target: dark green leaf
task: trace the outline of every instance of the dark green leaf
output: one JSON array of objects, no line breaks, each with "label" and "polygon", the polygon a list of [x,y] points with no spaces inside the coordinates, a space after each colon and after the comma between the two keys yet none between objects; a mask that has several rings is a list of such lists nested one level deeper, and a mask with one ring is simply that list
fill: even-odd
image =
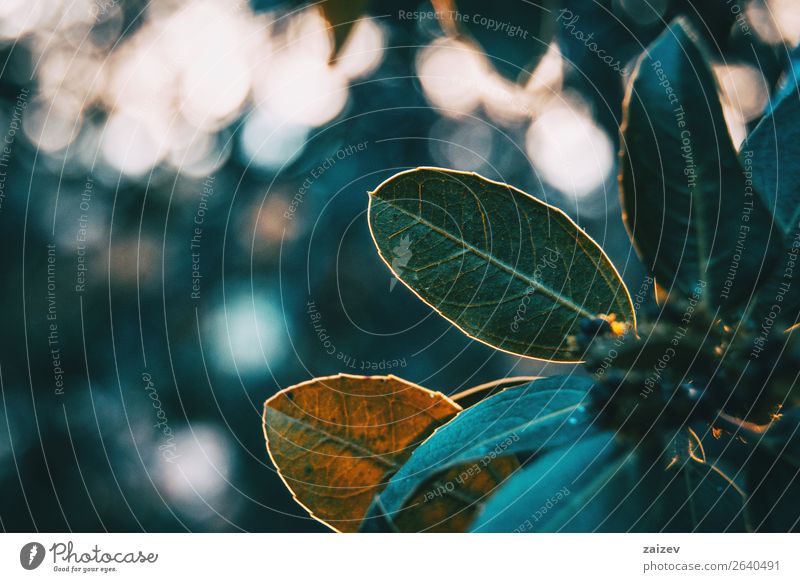
[{"label": "dark green leaf", "polygon": [[739,154],[742,164],[752,172],[752,180],[756,189],[762,196],[767,207],[774,213],[775,219],[784,236],[785,246],[783,257],[759,290],[758,297],[750,312],[751,318],[758,322],[763,322],[781,297],[780,318],[787,326],[796,323],[800,317],[800,293],[786,293],[785,285],[794,283],[794,265],[797,261],[800,244],[800,96],[796,74],[800,74],[800,67],[790,63],[787,85],[774,102],[769,112],[748,137]]},{"label": "dark green leaf", "polygon": [[776,221],[786,235],[797,232],[800,219],[800,97],[799,88],[795,85],[776,105],[771,113],[762,120],[748,137],[740,152],[740,158],[745,167],[751,166],[754,186],[764,196],[767,206],[774,211]]},{"label": "dark green leaf", "polygon": [[706,282],[703,303],[726,310],[735,310],[751,296],[759,281],[780,256],[782,243],[769,211],[747,181],[726,127],[714,77],[695,33],[684,19],[678,19],[658,38],[638,63],[626,102],[621,178],[626,223],[642,258],[667,290],[676,290],[683,296],[692,295],[699,282]]},{"label": "dark green leaf", "polygon": [[581,532],[740,531],[744,529],[742,514],[743,497],[740,491],[716,469],[693,459],[672,466],[665,472],[661,462],[647,462],[638,453],[617,444],[610,433],[583,439],[575,444],[557,449],[515,474],[489,500],[473,526],[473,531],[490,532]]},{"label": "dark green leaf", "polygon": [[[626,12],[613,9],[615,0],[562,0],[559,8],[554,11],[555,26],[559,47],[565,57],[580,73],[577,77],[585,77],[594,81],[618,77],[629,74],[629,62],[640,53],[655,35],[651,29],[640,31],[624,18]],[[617,86],[604,86],[604,92],[615,90]]]},{"label": "dark green leaf", "polygon": [[620,321],[635,322],[630,297],[620,277],[600,247],[562,212],[512,187],[469,173],[432,168],[420,168],[395,175],[370,194],[370,229],[382,257],[401,281],[468,335],[503,351],[546,360],[575,361],[582,357],[571,337],[578,333],[580,319],[601,314],[615,314]]},{"label": "dark green leaf", "polygon": [[415,494],[435,477],[450,468],[468,463],[474,463],[477,472],[483,471],[496,458],[514,453],[535,453],[547,448],[570,442],[590,430],[590,416],[585,407],[588,389],[593,385],[589,378],[554,376],[507,389],[462,412],[453,420],[439,429],[417,449],[392,479],[377,499],[390,519],[396,520]]}]

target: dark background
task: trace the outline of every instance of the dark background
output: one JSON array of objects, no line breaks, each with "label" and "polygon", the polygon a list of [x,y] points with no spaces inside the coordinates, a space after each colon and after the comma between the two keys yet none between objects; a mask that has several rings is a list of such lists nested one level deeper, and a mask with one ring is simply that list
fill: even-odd
[{"label": "dark background", "polygon": [[[330,43],[318,7],[295,2],[214,0],[156,1],[4,0],[0,11],[0,308],[0,528],[7,531],[324,531],[292,499],[267,458],[261,427],[262,402],[279,389],[317,376],[338,373],[391,373],[447,394],[506,375],[552,374],[566,367],[503,355],[460,334],[392,279],[374,249],[366,222],[367,192],[398,170],[425,164],[452,167],[510,183],[562,208],[604,247],[635,295],[644,275],[620,219],[616,174],[617,135],[626,77],[605,64],[574,31],[592,34],[597,45],[632,71],[635,58],[675,14],[695,19],[712,47],[732,135],[738,144],[761,115],[800,34],[800,7],[789,1],[707,2],[621,0],[546,2],[549,11],[564,8],[580,18],[569,28],[557,21],[544,43],[528,2],[458,3],[466,16],[497,10],[522,33],[485,37],[485,55],[445,36],[435,19],[401,16],[407,12],[433,10],[428,2],[372,2],[335,65],[328,66]],[[510,78],[550,45],[530,80]],[[316,330],[307,308],[311,300],[318,315]]]}]

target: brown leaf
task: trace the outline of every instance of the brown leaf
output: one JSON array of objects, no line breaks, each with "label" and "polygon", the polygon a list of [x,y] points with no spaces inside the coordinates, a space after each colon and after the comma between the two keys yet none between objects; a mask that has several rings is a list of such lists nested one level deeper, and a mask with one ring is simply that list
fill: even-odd
[{"label": "brown leaf", "polygon": [[337,531],[356,532],[373,498],[416,447],[437,428],[455,416],[462,408],[444,395],[421,387],[393,376],[371,377],[340,374],[335,376],[316,378],[283,390],[265,402],[263,423],[268,452],[281,477],[296,499],[313,517]]},{"label": "brown leaf", "polygon": [[330,64],[336,61],[349,37],[356,22],[364,13],[368,0],[326,0],[319,6],[332,38],[333,46],[329,60]]},{"label": "brown leaf", "polygon": [[432,0],[432,5],[437,16],[437,19],[442,29],[448,36],[455,37],[459,36],[458,28],[455,17],[457,12],[457,8],[454,0]]}]

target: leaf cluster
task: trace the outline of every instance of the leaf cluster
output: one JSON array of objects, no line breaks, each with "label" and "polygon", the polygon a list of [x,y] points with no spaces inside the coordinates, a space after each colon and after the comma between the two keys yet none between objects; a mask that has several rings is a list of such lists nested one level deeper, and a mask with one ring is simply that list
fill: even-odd
[{"label": "leaf cluster", "polygon": [[796,85],[781,94],[738,152],[728,132],[704,41],[687,19],[678,18],[655,40],[639,60],[628,86],[621,131],[620,182],[624,220],[638,254],[657,282],[659,308],[636,315],[624,281],[602,249],[563,212],[511,186],[465,172],[423,167],[396,174],[370,193],[369,224],[378,253],[400,282],[465,334],[496,349],[526,358],[583,364],[573,374],[546,378],[508,378],[450,397],[392,377],[339,376],[315,379],[284,390],[264,404],[264,429],[270,455],[296,499],[316,517],[339,531],[792,531],[800,528],[800,434],[799,349],[795,330],[800,304],[795,277],[800,239],[799,93]]}]

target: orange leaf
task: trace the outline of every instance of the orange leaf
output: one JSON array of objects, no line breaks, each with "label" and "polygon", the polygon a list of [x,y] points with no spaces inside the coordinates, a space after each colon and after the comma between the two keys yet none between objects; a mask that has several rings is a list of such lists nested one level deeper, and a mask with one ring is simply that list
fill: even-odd
[{"label": "orange leaf", "polygon": [[371,377],[340,374],[335,376],[316,378],[283,390],[265,402],[263,423],[268,452],[281,477],[296,499],[313,517],[337,531],[356,532],[373,498],[416,447],[437,428],[455,416],[462,408],[444,395],[421,387],[393,376]]}]

